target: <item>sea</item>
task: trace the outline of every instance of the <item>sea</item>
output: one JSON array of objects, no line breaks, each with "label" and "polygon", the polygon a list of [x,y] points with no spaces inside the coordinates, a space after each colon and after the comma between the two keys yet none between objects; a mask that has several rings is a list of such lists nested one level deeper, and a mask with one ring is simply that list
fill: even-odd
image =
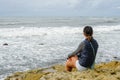
[{"label": "sea", "polygon": [[96,58],[96,63],[107,62],[111,61],[116,60],[120,61],[120,17],[82,17],[78,16],[80,17],[0,17],[0,80],[4,80],[5,77],[12,74],[12,73],[29,70],[38,68],[42,68],[49,67],[56,64],[65,64],[66,59],[68,54],[76,50],[81,41],[85,39],[83,35],[83,30],[84,26],[92,26],[94,31],[93,36],[93,37],[98,41],[99,47]]}]

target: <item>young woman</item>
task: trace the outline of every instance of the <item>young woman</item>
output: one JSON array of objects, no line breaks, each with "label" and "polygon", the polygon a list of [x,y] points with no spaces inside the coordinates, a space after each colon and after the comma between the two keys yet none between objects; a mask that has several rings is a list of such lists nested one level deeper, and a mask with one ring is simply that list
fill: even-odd
[{"label": "young woman", "polygon": [[66,62],[66,66],[65,66],[67,71],[71,71],[73,69],[71,68],[76,68],[80,71],[85,70],[88,68],[93,68],[94,66],[95,59],[98,48],[98,44],[96,40],[94,39],[92,35],[93,35],[93,30],[91,26],[85,26],[83,30],[83,35],[85,36],[85,40],[82,41],[78,47],[77,50],[76,49],[73,53],[69,54]]}]

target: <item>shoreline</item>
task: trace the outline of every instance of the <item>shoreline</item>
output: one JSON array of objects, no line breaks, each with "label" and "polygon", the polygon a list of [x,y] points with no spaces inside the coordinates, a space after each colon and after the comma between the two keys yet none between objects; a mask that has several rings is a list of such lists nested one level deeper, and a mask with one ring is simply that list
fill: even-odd
[{"label": "shoreline", "polygon": [[63,64],[59,64],[46,68],[42,68],[31,70],[20,72],[13,73],[13,74],[8,76],[3,80],[120,80],[120,61],[113,61],[105,63],[100,63],[95,65],[95,69],[93,70],[90,69],[80,72],[75,69],[74,68],[72,72],[67,72],[64,70],[64,66]]}]

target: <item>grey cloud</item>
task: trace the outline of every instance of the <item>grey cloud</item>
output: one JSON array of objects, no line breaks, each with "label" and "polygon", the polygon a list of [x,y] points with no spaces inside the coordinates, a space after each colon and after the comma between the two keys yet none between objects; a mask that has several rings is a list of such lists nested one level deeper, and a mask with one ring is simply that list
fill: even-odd
[{"label": "grey cloud", "polygon": [[[119,9],[120,4],[120,0],[0,0],[0,15],[5,13],[6,15],[11,13],[12,14],[13,12],[13,15],[18,14],[28,14],[32,15],[33,14],[40,13],[40,15],[46,12],[47,13],[55,15],[67,14],[78,15],[84,15],[82,14],[90,15],[90,14],[94,15],[99,14],[104,15],[103,12],[107,14],[107,12],[111,12],[115,10],[114,9],[113,7],[115,7],[117,9]],[[46,15],[48,14],[44,14]]]}]

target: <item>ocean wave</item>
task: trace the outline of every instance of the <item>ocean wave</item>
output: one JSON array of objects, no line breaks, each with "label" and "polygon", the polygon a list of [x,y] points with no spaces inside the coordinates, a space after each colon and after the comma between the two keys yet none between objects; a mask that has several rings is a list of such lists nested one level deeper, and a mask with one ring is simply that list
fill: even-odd
[{"label": "ocean wave", "polygon": [[80,29],[82,28],[78,28],[64,27],[44,27],[40,28],[36,27],[23,27],[19,28],[0,28],[0,34],[1,32],[0,37],[12,37],[27,36],[38,36],[53,35],[61,35],[68,34],[71,33],[69,34],[73,33],[80,32]]},{"label": "ocean wave", "polygon": [[[60,35],[58,36],[62,35],[73,34],[82,33],[83,27],[75,27],[64,26],[60,27],[27,27],[13,28],[0,28],[0,34],[1,32],[0,37],[14,37],[27,36],[25,37],[34,36],[42,36],[51,35],[52,37],[52,35],[56,36]],[[120,31],[120,25],[110,26],[103,25],[101,26],[93,26],[94,31],[97,32],[101,32],[116,31]]]},{"label": "ocean wave", "polygon": [[108,26],[104,25],[106,26],[97,26],[93,29],[98,32],[102,32],[115,31],[120,30],[120,25]]}]

